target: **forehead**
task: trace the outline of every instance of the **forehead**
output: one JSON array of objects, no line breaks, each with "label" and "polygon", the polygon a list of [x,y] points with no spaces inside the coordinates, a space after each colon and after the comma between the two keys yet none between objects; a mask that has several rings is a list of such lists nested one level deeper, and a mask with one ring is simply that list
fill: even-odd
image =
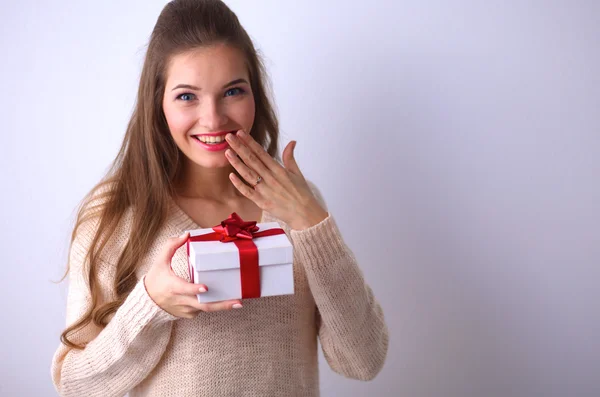
[{"label": "forehead", "polygon": [[219,86],[232,80],[238,78],[247,78],[247,68],[246,61],[241,51],[234,47],[223,44],[199,48],[175,55],[171,58],[167,68],[167,85],[183,83],[198,85],[202,87]]}]

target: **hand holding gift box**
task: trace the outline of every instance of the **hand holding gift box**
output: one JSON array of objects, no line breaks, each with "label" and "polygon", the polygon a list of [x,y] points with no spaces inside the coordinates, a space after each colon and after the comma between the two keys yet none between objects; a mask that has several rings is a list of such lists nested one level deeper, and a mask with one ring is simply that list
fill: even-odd
[{"label": "hand holding gift box", "polygon": [[293,270],[293,247],[280,225],[275,222],[257,224],[255,221],[245,222],[236,213],[232,213],[229,218],[212,228],[191,230],[187,243],[188,265],[191,282],[197,284],[202,283],[208,285],[208,292],[197,295],[199,303],[204,303],[234,299],[245,299],[294,293]]}]

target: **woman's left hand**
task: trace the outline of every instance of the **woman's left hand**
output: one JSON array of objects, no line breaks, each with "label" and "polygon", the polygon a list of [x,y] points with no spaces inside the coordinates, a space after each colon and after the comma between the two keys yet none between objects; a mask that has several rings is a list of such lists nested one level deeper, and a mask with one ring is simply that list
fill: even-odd
[{"label": "woman's left hand", "polygon": [[[250,135],[241,130],[235,135],[230,133],[225,136],[231,148],[226,151],[227,159],[239,173],[253,188],[246,185],[234,173],[230,173],[230,179],[234,185],[242,194],[256,203],[259,207],[285,222],[294,230],[303,230],[317,224],[327,217],[328,213],[324,210],[315,197],[300,170],[294,157],[295,141],[289,143],[282,154],[283,166],[271,157],[262,146],[255,141]],[[263,179],[257,184],[259,176]]]}]

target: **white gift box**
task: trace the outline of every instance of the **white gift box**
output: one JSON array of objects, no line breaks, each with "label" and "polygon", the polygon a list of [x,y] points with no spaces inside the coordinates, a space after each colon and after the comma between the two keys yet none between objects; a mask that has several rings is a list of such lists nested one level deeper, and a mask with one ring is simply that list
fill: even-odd
[{"label": "white gift box", "polygon": [[[190,279],[196,284],[203,284],[208,287],[208,291],[197,295],[199,302],[205,303],[242,298],[240,263],[240,254],[238,248],[234,242],[209,241],[189,241],[189,265]],[[257,248],[260,279],[260,297],[294,294],[293,265],[293,247],[286,234],[261,237],[251,239]],[[259,228],[258,233],[266,230],[282,228],[277,222],[255,224]],[[190,237],[207,234],[215,232],[212,228],[189,230]]]}]

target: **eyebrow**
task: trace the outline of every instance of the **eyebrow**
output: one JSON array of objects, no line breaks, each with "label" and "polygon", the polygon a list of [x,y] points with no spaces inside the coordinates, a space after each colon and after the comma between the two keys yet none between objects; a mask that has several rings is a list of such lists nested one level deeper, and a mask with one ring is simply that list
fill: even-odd
[{"label": "eyebrow", "polygon": [[[186,84],[179,84],[173,88],[172,91],[181,88],[191,89],[199,91],[201,89],[197,87],[192,85]],[[245,79],[241,78],[234,80],[224,85],[223,88],[226,88],[236,84],[244,83],[249,84]]]}]

